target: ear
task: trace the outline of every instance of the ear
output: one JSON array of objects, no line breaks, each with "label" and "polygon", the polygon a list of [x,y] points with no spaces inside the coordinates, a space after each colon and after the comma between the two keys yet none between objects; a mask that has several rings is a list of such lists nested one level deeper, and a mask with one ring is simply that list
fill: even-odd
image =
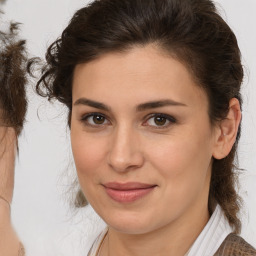
[{"label": "ear", "polygon": [[240,122],[241,122],[241,113],[240,104],[237,98],[232,98],[229,103],[229,110],[227,115],[225,119],[221,120],[216,128],[215,139],[213,154],[214,159],[222,159],[226,157],[230,152],[236,140],[238,130]]}]

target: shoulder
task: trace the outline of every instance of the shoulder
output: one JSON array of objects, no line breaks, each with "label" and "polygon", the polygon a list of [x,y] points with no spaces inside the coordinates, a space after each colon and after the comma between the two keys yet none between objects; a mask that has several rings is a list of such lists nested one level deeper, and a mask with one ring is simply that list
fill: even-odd
[{"label": "shoulder", "polygon": [[239,236],[235,234],[232,233],[228,235],[221,245],[217,251],[214,255],[215,256],[256,256],[256,250],[242,238]]}]

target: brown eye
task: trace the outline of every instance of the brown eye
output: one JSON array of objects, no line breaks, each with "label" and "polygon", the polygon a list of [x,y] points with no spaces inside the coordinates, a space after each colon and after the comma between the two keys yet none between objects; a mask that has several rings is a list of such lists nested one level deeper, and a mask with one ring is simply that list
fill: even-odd
[{"label": "brown eye", "polygon": [[165,117],[158,116],[154,118],[154,121],[157,126],[164,126],[166,124],[167,120]]},{"label": "brown eye", "polygon": [[165,114],[155,113],[157,114],[153,114],[142,124],[145,126],[149,126],[153,128],[167,128],[173,124],[176,123],[176,119],[173,117],[169,115]]},{"label": "brown eye", "polygon": [[102,126],[109,124],[109,122],[106,117],[102,114],[96,113],[91,113],[89,114],[88,114],[81,118],[81,121],[86,125],[93,126],[97,127]]},{"label": "brown eye", "polygon": [[105,120],[105,117],[100,115],[95,115],[94,114],[93,119],[94,124],[95,124],[99,125],[104,124]]}]

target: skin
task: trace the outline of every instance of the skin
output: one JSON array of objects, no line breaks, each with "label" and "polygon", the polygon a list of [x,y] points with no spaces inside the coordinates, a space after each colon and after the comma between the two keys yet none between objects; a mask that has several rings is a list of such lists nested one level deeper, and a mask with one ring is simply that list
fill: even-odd
[{"label": "skin", "polygon": [[[16,145],[16,134],[14,129],[10,127],[4,127],[0,126],[0,195],[6,199],[7,201],[11,203],[13,195],[14,181],[14,169],[15,165]],[[19,240],[11,222],[10,208],[7,202],[0,198],[0,251],[0,255],[17,255],[19,248]]]},{"label": "skin", "polygon": [[[206,224],[209,219],[208,205],[208,196],[211,173],[212,157],[221,158],[228,154],[234,140],[239,120],[239,103],[234,100],[230,113],[230,120],[213,127],[210,122],[208,114],[208,101],[206,93],[197,85],[190,72],[182,63],[167,55],[152,45],[144,47],[136,47],[122,53],[109,53],[91,62],[77,65],[74,72],[73,89],[73,105],[71,123],[71,139],[74,158],[81,187],[87,199],[95,210],[109,226],[109,231],[101,251],[101,255],[124,255],[157,256],[184,255],[191,246]],[[107,182],[139,182],[155,185],[154,189],[147,195],[133,202],[127,203],[116,202],[109,197],[104,186]],[[149,104],[143,108],[141,104],[161,101],[172,101],[172,104],[156,107]],[[103,104],[108,109],[102,109],[100,104],[91,104],[91,101]],[[223,130],[227,132],[224,137]]]}]

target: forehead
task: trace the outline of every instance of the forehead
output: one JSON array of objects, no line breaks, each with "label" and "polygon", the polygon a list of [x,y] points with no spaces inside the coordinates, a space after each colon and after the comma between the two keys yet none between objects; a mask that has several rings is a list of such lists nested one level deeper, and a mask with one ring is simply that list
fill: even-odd
[{"label": "forehead", "polygon": [[205,93],[197,83],[191,73],[181,62],[153,46],[147,46],[145,47],[135,47],[125,52],[119,53],[108,53],[91,62],[77,65],[74,72],[73,85],[73,101],[80,97],[93,97],[108,98],[113,101],[120,100],[124,100],[128,98],[139,101],[146,100],[152,100],[169,97],[176,101],[187,101],[188,104],[191,101],[207,102]]}]

